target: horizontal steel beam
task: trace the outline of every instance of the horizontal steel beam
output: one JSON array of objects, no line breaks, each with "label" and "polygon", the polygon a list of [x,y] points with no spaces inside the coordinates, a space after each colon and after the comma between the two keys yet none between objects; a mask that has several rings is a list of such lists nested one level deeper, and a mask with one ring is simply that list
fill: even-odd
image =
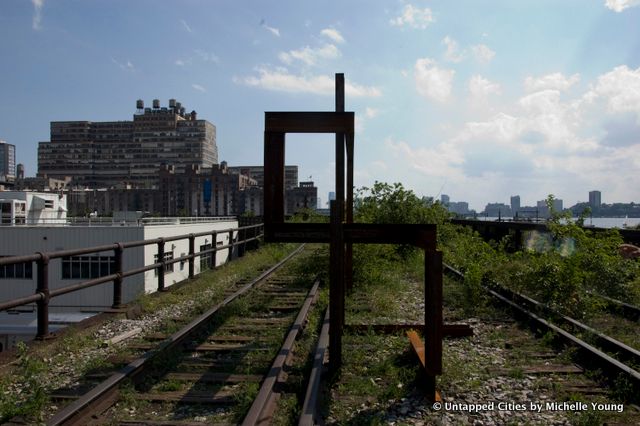
[{"label": "horizontal steel beam", "polygon": [[354,134],[354,112],[265,112],[265,132],[276,133],[341,133]]},{"label": "horizontal steel beam", "polygon": [[[343,224],[345,242],[350,243],[379,244],[408,244],[428,250],[436,250],[436,225],[428,224],[419,225],[409,224],[371,224],[353,223],[351,224]],[[330,243],[330,226],[326,223],[275,223],[273,224],[265,224],[265,240],[271,242],[303,242]]]}]

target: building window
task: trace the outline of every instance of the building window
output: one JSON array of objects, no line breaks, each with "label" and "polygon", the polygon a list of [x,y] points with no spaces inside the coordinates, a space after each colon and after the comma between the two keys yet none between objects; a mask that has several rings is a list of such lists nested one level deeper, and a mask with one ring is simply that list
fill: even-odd
[{"label": "building window", "polygon": [[115,256],[102,256],[94,255],[92,256],[68,256],[62,258],[62,279],[91,279],[105,276],[116,273],[115,262]]},{"label": "building window", "polygon": [[[211,269],[212,268],[213,256],[213,252],[202,255],[200,255],[200,270],[203,271],[207,269]],[[201,252],[212,248],[212,244],[204,244],[206,245],[201,245],[199,251]]]},{"label": "building window", "polygon": [[[164,253],[164,262],[168,261],[173,260],[174,256],[173,251],[169,252]],[[172,264],[165,264],[164,266],[164,270],[165,274],[168,272],[173,272],[174,270],[174,263],[170,263]],[[154,256],[154,263],[158,263],[158,256],[156,253]],[[154,268],[154,275],[156,276],[158,275],[157,271],[157,267],[155,270]]]},{"label": "building window", "polygon": [[[33,269],[32,262],[24,262],[20,263],[11,265],[4,265],[0,266],[0,279],[33,279]],[[0,256],[1,257],[9,257],[7,256]]]}]

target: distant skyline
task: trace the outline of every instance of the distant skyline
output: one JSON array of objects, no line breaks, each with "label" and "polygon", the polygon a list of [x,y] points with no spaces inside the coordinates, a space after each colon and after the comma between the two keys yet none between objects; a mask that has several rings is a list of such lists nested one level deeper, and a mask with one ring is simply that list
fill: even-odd
[{"label": "distant skyline", "polygon": [[[552,193],[568,206],[587,200],[589,190],[602,190],[604,203],[640,201],[640,0],[630,0],[410,1],[354,0],[349,2],[190,0],[163,2],[148,0],[77,1],[73,0],[2,0],[0,8],[0,138],[16,146],[16,161],[25,164],[27,177],[37,173],[37,142],[49,140],[49,122],[69,120],[109,121],[130,120],[139,97],[148,105],[157,97],[164,106],[171,97],[216,125],[220,160],[233,166],[262,164],[264,111],[333,110],[333,74],[343,72],[346,78],[346,109],[356,112],[355,186],[371,186],[374,181],[399,182],[422,197],[449,194],[452,201],[467,201],[478,212],[489,202],[508,202],[511,195],[520,194],[523,205],[530,205]],[[300,176],[312,176],[322,195],[334,190],[332,136],[299,135],[288,138],[286,163],[300,166]]]}]

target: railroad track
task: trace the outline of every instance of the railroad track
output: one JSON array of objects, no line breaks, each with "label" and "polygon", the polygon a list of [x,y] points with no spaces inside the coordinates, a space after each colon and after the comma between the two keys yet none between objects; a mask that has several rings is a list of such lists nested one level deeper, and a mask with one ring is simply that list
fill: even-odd
[{"label": "railroad track", "polygon": [[230,290],[223,301],[171,335],[152,334],[128,346],[129,350],[138,351],[138,356],[118,371],[106,377],[96,385],[78,394],[79,389],[55,394],[51,398],[74,400],[48,420],[49,425],[113,424],[132,425],[254,424],[267,423],[276,406],[278,386],[282,386],[286,377],[285,366],[292,356],[295,342],[303,330],[309,314],[318,294],[319,281],[310,284],[286,273],[285,265],[303,250],[303,245],[286,258],[248,283],[239,283]]},{"label": "railroad track", "polygon": [[600,298],[606,302],[606,309],[611,313],[618,316],[631,321],[636,321],[640,320],[640,307],[603,295],[597,294],[594,295]]},{"label": "railroad track", "polygon": [[[532,324],[539,330],[551,331],[565,343],[576,347],[583,362],[587,367],[602,370],[611,384],[623,377],[632,387],[630,394],[632,402],[640,403],[640,351],[625,344],[583,323],[560,313],[541,303],[527,296],[505,288],[493,282],[493,285],[483,285],[485,291],[495,299],[514,310],[518,314]],[[445,272],[458,278],[464,278],[463,273],[444,263]]]}]

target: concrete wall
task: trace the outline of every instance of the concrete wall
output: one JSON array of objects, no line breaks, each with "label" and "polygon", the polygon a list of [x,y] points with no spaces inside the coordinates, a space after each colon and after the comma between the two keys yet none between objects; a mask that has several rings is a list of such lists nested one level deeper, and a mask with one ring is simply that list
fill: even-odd
[{"label": "concrete wall", "polygon": [[[148,226],[144,228],[144,239],[148,240],[173,235],[219,231],[238,227],[238,222],[234,220],[213,223],[180,224],[179,232],[175,232],[175,225],[162,225]],[[188,278],[189,269],[187,261],[174,263],[173,272],[166,271],[164,278],[165,288]],[[179,241],[166,242],[164,248],[165,254],[173,251],[173,259],[189,254],[189,239],[177,240]],[[145,272],[145,292],[149,293],[157,290],[158,279],[154,270]],[[144,265],[154,264],[154,257],[158,252],[156,244],[145,246],[144,253]],[[217,252],[216,257],[216,266],[224,264],[230,257],[230,249],[224,249]],[[209,235],[195,238],[195,252],[200,251],[200,246],[212,243],[212,236]],[[218,247],[229,244],[229,232],[216,235]],[[194,263],[194,274],[201,273],[199,256]],[[232,238],[237,239],[238,232],[234,231]]]}]

